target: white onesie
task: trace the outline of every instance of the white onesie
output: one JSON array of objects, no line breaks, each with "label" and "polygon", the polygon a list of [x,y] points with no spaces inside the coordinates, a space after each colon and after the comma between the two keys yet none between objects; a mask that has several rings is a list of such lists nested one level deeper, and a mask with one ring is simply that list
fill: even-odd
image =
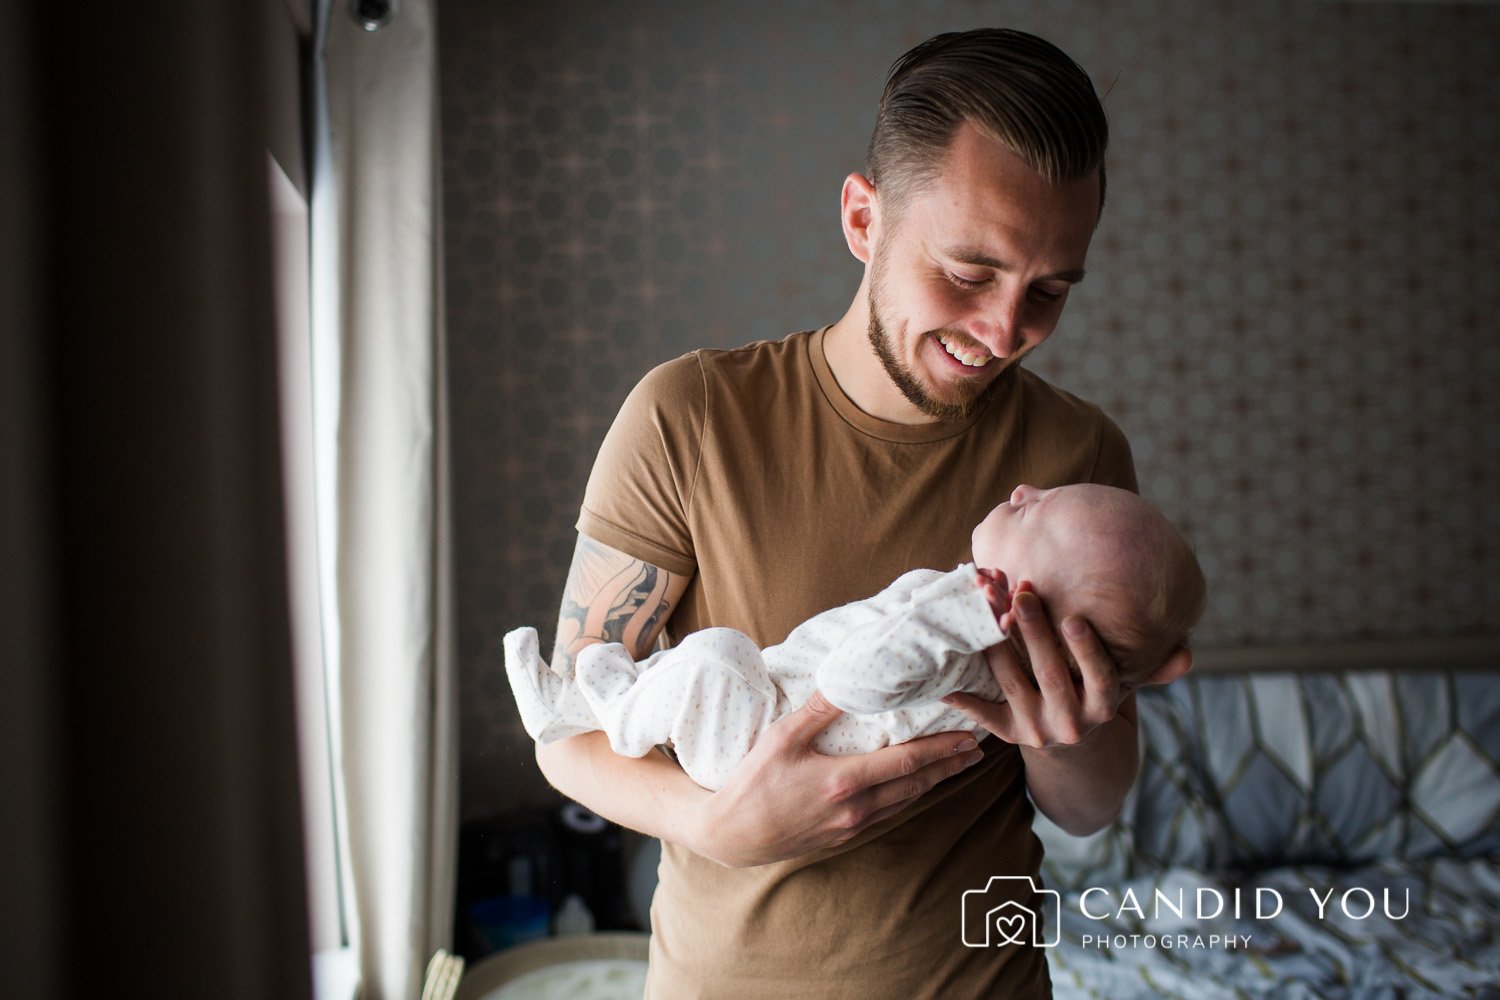
[{"label": "white onesie", "polygon": [[594,644],[579,652],[572,679],[553,673],[539,655],[537,634],[531,627],[515,629],[504,637],[507,673],[528,735],[544,743],[588,731],[606,731],[614,752],[639,758],[657,745],[670,743],[681,766],[699,785],[719,789],[767,725],[802,705],[816,689],[845,713],[815,739],[814,749],[833,756],[862,753],[931,733],[967,730],[981,737],[987,733],[965,715],[937,701],[946,694],[964,690],[992,702],[1004,699],[982,652],[1005,638],[978,582],[974,565],[968,562],[947,573],[926,569],[909,571],[877,595],[818,614],[795,628],[783,643],[760,651],[745,634],[729,628],[710,628],[688,635],[679,645],[636,663],[620,643]]}]

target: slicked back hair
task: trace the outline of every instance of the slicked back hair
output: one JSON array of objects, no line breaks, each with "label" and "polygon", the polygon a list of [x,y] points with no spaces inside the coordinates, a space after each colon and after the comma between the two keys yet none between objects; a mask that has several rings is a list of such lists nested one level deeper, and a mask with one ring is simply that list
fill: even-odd
[{"label": "slicked back hair", "polygon": [[893,211],[935,176],[960,122],[966,121],[1008,148],[1052,184],[1099,173],[1101,213],[1103,208],[1108,127],[1103,107],[1086,72],[1055,45],[1022,31],[990,28],[934,35],[897,59],[888,74],[867,156],[867,176]]}]

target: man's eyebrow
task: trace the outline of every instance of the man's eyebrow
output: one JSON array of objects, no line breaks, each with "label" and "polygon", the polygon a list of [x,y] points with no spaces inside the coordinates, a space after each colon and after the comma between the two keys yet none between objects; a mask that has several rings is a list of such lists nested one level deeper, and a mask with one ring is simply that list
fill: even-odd
[{"label": "man's eyebrow", "polygon": [[[1005,262],[974,249],[960,247],[942,250],[944,255],[962,263],[991,268],[1002,272],[1011,269]],[[1041,280],[1059,280],[1074,284],[1081,282],[1085,276],[1085,270],[1081,268],[1069,269],[1042,276]]]}]

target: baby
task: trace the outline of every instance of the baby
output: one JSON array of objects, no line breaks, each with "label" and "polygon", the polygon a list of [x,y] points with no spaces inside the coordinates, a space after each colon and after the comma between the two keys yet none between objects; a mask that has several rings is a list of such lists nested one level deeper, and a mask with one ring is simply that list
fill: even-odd
[{"label": "baby", "polygon": [[1117,664],[1123,689],[1171,680],[1158,670],[1189,635],[1204,607],[1205,582],[1191,549],[1159,510],[1128,491],[1086,483],[1044,490],[1022,485],[975,528],[972,538],[973,561],[946,573],[927,569],[911,570],[875,596],[818,614],[793,630],[783,643],[761,650],[744,634],[728,628],[707,628],[637,664],[621,643],[596,644],[580,651],[572,678],[554,674],[539,655],[536,630],[522,627],[504,636],[507,673],[528,734],[543,743],[588,731],[603,730],[616,753],[637,757],[670,742],[682,767],[700,786],[719,789],[765,728],[804,703],[816,689],[845,713],[820,734],[813,747],[826,754],[857,754],[931,733],[967,730],[982,738],[987,734],[976,722],[938,700],[957,690],[991,701],[1005,700],[982,651],[1007,639],[1012,582],[1030,581],[1056,621],[1074,613],[1089,621]]}]

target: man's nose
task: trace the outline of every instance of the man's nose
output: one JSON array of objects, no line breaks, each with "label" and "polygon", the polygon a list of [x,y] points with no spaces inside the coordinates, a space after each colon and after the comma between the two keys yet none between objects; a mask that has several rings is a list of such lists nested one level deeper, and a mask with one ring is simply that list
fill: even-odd
[{"label": "man's nose", "polygon": [[1021,484],[1016,487],[1010,497],[1010,502],[1014,505],[1022,505],[1034,498],[1039,491],[1034,487],[1027,484]]},{"label": "man's nose", "polygon": [[996,358],[1007,359],[1018,353],[1024,345],[1023,323],[1024,319],[1024,295],[1007,292],[1003,297],[995,296],[987,298],[979,307],[981,311],[971,324],[970,334]]}]

